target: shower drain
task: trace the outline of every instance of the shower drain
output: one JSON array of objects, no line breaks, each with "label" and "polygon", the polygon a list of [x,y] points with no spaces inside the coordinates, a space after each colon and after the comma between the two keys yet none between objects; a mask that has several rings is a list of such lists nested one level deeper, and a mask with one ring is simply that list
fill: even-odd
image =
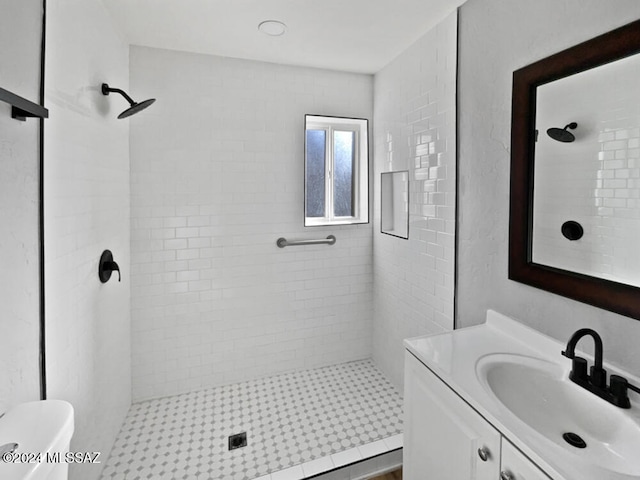
[{"label": "shower drain", "polygon": [[243,447],[247,445],[247,436],[246,432],[242,432],[237,434],[231,435],[228,440],[229,450],[232,450]]},{"label": "shower drain", "polygon": [[585,448],[587,445],[585,441],[577,434],[572,432],[568,432],[563,434],[563,439],[569,444],[574,447],[579,448]]}]

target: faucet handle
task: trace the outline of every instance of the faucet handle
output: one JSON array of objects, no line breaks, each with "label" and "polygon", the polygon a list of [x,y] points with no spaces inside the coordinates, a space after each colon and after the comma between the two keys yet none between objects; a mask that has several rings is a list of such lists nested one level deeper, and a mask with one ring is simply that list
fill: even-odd
[{"label": "faucet handle", "polygon": [[612,374],[610,377],[610,383],[609,390],[613,398],[612,403],[617,406],[621,408],[630,408],[630,402],[628,396],[628,389],[630,386],[627,380],[623,377],[618,375]]},{"label": "faucet handle", "polygon": [[119,265],[114,261],[110,261],[112,262],[106,262],[105,267],[109,269],[113,272],[113,271],[117,271],[118,273],[118,281],[121,282],[121,273],[119,267]]},{"label": "faucet handle", "polygon": [[629,383],[627,379],[618,375],[612,374],[610,378],[610,383],[609,390],[614,398],[614,404],[622,408],[630,408],[630,403],[628,397],[628,389],[632,390],[640,395],[640,388]]},{"label": "faucet handle", "polygon": [[577,356],[572,357],[572,368],[569,377],[572,381],[582,382],[581,381],[585,382],[588,380],[587,365],[587,359]]}]

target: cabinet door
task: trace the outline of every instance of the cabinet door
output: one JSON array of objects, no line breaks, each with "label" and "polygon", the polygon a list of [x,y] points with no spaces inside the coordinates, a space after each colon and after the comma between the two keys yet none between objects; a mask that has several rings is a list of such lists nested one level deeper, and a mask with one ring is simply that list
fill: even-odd
[{"label": "cabinet door", "polygon": [[500,434],[475,411],[427,368],[408,352],[405,354],[405,370],[403,476],[404,480],[495,480],[499,478],[500,466]]},{"label": "cabinet door", "polygon": [[550,478],[505,438],[502,438],[501,474],[500,478],[504,480],[550,480]]}]

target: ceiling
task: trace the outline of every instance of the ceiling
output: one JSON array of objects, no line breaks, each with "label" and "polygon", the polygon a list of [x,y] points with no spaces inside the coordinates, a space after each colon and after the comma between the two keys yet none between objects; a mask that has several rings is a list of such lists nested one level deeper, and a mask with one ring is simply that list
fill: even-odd
[{"label": "ceiling", "polygon": [[[118,26],[131,45],[136,45],[294,65],[306,66],[362,73],[374,73],[378,71],[461,4],[464,0],[206,0],[102,0]],[[271,37],[259,32],[256,26],[264,20],[279,20],[287,25],[287,33],[278,37]]]}]

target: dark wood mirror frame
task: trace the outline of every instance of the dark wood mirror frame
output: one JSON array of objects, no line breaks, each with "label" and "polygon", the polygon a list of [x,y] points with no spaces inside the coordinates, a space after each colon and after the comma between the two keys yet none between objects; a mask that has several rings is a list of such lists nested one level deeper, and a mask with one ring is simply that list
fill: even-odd
[{"label": "dark wood mirror frame", "polygon": [[640,20],[629,24],[529,65],[514,72],[513,78],[511,150],[510,220],[509,233],[509,279],[526,284],[585,303],[640,320],[640,288],[634,286],[534,263],[532,259],[532,240],[536,99],[537,87],[550,82],[636,54],[640,52]]}]

